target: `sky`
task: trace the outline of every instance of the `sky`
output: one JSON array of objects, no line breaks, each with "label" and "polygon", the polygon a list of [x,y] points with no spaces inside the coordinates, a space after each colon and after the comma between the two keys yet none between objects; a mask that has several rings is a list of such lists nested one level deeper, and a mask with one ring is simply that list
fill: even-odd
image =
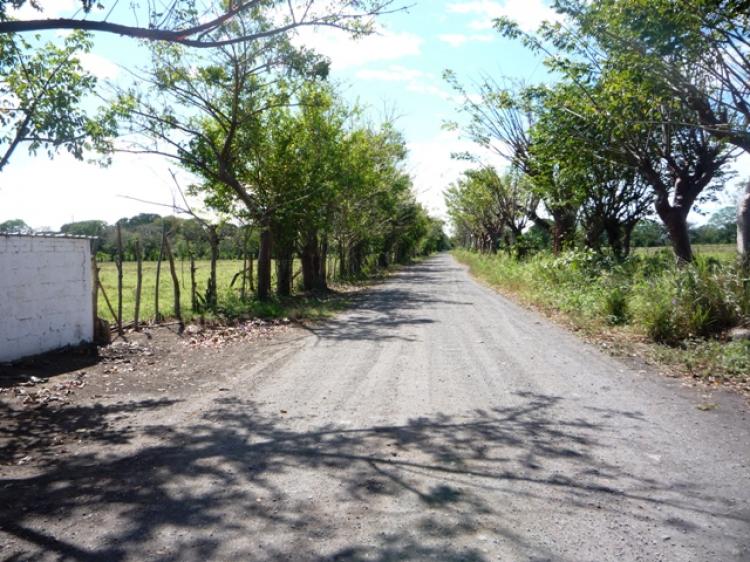
[{"label": "sky", "polygon": [[[544,0],[407,0],[409,10],[379,18],[377,33],[354,41],[343,31],[304,29],[295,40],[331,58],[331,76],[346,99],[363,104],[374,122],[393,114],[410,152],[405,168],[412,174],[418,200],[434,215],[445,219],[443,192],[469,164],[452,159],[450,154],[476,149],[457,132],[446,131],[442,123],[457,119],[458,99],[441,77],[447,68],[455,72],[462,83],[471,84],[483,76],[532,83],[545,80],[547,76],[542,62],[518,43],[503,38],[491,28],[493,18],[508,16],[529,32],[555,15]],[[0,176],[0,222],[19,217],[35,228],[57,229],[66,222],[94,219],[110,222],[142,212],[169,213],[169,209],[133,200],[137,199],[171,204],[175,196],[170,169],[176,169],[175,163],[152,156],[116,154],[109,168],[78,161],[63,153],[50,161],[45,155],[29,156],[20,150]],[[104,81],[127,82],[130,76],[124,69],[140,63],[143,53],[133,40],[104,34],[97,36],[94,50],[82,59],[87,69]],[[42,0],[46,17],[69,15],[76,7],[76,0]],[[750,160],[739,164],[741,175],[750,176]],[[489,158],[490,162],[502,167],[502,162]]]}]

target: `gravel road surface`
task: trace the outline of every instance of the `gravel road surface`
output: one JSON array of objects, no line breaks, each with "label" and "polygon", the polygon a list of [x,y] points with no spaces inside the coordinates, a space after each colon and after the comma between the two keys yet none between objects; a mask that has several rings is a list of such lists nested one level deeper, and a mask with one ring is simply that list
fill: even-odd
[{"label": "gravel road surface", "polygon": [[[146,397],[119,407],[106,443],[84,445],[31,472],[9,466],[0,483],[0,558],[7,560],[144,561],[467,561],[667,561],[726,562],[750,559],[750,419],[746,402],[736,396],[716,392],[710,399],[676,381],[626,365],[476,283],[451,257],[443,255],[406,269],[360,298],[353,310],[270,346],[194,397],[156,401]],[[699,410],[707,400],[717,405],[716,409]]]}]

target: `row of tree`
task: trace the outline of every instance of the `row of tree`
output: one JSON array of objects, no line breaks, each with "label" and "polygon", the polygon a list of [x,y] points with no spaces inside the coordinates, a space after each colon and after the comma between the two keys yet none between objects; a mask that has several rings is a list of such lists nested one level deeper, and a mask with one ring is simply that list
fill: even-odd
[{"label": "row of tree", "polygon": [[[464,99],[461,109],[469,118],[464,130],[471,139],[507,159],[512,171],[504,178],[486,167],[470,172],[446,193],[453,223],[459,238],[480,248],[495,249],[499,239],[517,239],[527,219],[550,237],[555,252],[573,243],[581,230],[587,245],[594,248],[608,247],[618,256],[628,255],[636,225],[654,211],[666,230],[677,258],[685,263],[693,259],[688,219],[692,207],[714,196],[726,183],[734,157],[750,151],[750,57],[750,12],[743,1],[667,0],[556,0],[560,22],[544,24],[536,34],[526,34],[514,23],[500,18],[495,25],[504,36],[517,39],[542,56],[557,82],[547,87],[502,83],[487,77],[480,82],[478,92],[467,92],[450,72],[446,77]],[[748,229],[750,202],[745,201],[741,225]]]},{"label": "row of tree", "polygon": [[[0,2],[0,77],[9,101],[0,124],[4,129],[1,171],[19,145],[27,144],[29,151],[66,149],[78,158],[95,149],[107,159],[113,151],[159,156],[177,163],[193,180],[187,185],[176,185],[183,198],[178,210],[192,217],[188,220],[158,219],[147,215],[119,223],[124,239],[123,257],[133,256],[137,248],[148,259],[161,252],[164,231],[180,238],[170,244],[179,252],[209,256],[213,263],[222,256],[252,251],[257,257],[257,297],[270,298],[271,268],[275,261],[278,295],[291,293],[292,265],[295,256],[301,260],[303,285],[306,290],[326,290],[328,254],[336,252],[341,276],[358,276],[370,259],[384,267],[445,246],[441,223],[431,218],[415,200],[410,176],[404,171],[405,141],[389,120],[377,125],[366,120],[361,109],[346,104],[328,81],[328,61],[308,49],[294,45],[287,32],[301,25],[328,25],[363,34],[371,31],[371,17],[391,4],[390,0],[348,1],[338,6],[309,0],[299,5],[283,2],[216,3],[218,17],[202,25],[192,2],[174,2],[175,27],[192,32],[150,38],[150,64],[139,70],[129,69],[135,78],[129,86],[112,87],[96,116],[84,108],[86,96],[94,92],[97,81],[80,66],[80,55],[92,48],[91,38],[80,30],[67,36],[62,44],[37,45],[21,38],[7,16],[7,2]],[[66,225],[64,232],[102,236],[100,251],[115,255],[113,229],[98,221]],[[191,196],[202,200],[205,208],[196,210],[187,203]],[[76,25],[59,19],[57,26]],[[281,9],[292,11],[281,18]],[[195,32],[190,23],[202,26]]]}]

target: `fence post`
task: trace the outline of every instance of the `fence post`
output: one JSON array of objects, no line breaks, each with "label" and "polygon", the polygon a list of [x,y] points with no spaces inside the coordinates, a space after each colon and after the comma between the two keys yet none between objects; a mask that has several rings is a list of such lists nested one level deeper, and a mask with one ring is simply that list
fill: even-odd
[{"label": "fence post", "polygon": [[122,311],[123,305],[123,299],[122,295],[123,291],[123,252],[122,241],[121,226],[118,222],[116,231],[117,233],[117,257],[116,264],[118,276],[117,289],[118,298],[117,309],[117,317],[116,319],[118,335],[122,338],[123,334]]},{"label": "fence post", "polygon": [[166,238],[166,223],[163,222],[162,234],[162,238],[159,256],[157,262],[156,275],[155,298],[154,300],[155,304],[155,320],[157,323],[160,321],[159,302],[159,293],[160,277],[161,265],[163,258],[164,254],[164,250]]},{"label": "fence post", "polygon": [[139,324],[140,316],[141,294],[142,290],[142,252],[140,238],[137,238],[135,242],[135,247],[137,267],[136,276],[135,308],[134,315],[134,327],[137,332],[141,326]]},{"label": "fence post", "polygon": [[173,254],[171,250],[171,246],[168,238],[165,238],[165,249],[170,268],[173,285],[174,309],[174,313],[179,323],[179,331],[181,334],[184,329],[184,324],[181,313],[180,292],[179,280],[176,271]]}]

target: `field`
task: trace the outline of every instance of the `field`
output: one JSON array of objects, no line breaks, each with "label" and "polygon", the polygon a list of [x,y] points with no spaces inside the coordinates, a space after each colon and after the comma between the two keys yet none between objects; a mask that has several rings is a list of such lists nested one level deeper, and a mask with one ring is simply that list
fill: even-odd
[{"label": "field", "polygon": [[[735,244],[707,244],[703,245],[693,245],[693,251],[696,256],[701,256],[713,258],[723,262],[733,262],[736,258],[737,252],[737,248]],[[637,255],[652,255],[661,252],[673,253],[670,247],[645,247],[643,248],[636,248],[633,252]]]},{"label": "field", "polygon": [[[237,279],[233,289],[231,283],[236,274],[242,270],[242,260],[220,260],[217,264],[217,280],[219,304],[224,308],[240,306],[239,300],[241,284],[241,278]],[[141,320],[149,320],[155,317],[156,262],[144,262],[140,316]],[[136,278],[136,262],[124,262],[123,267],[123,322],[127,323],[134,319]],[[172,281],[168,262],[163,262],[161,269],[159,287],[159,310],[162,315],[168,317],[174,316],[173,293]],[[184,319],[194,315],[191,309],[190,280],[190,263],[185,261],[176,261],[176,268],[181,290],[181,308]],[[98,263],[100,269],[99,274],[101,282],[113,308],[117,311],[117,270],[115,264],[111,262]],[[202,296],[205,292],[210,270],[210,261],[196,261],[196,276],[197,292]],[[98,304],[98,315],[111,322],[115,321],[100,290]],[[296,274],[299,270],[300,262],[295,259],[294,270]],[[272,269],[272,284],[275,284],[275,265]],[[254,266],[255,277],[257,280],[257,262]],[[248,285],[248,296],[252,296]]]}]

